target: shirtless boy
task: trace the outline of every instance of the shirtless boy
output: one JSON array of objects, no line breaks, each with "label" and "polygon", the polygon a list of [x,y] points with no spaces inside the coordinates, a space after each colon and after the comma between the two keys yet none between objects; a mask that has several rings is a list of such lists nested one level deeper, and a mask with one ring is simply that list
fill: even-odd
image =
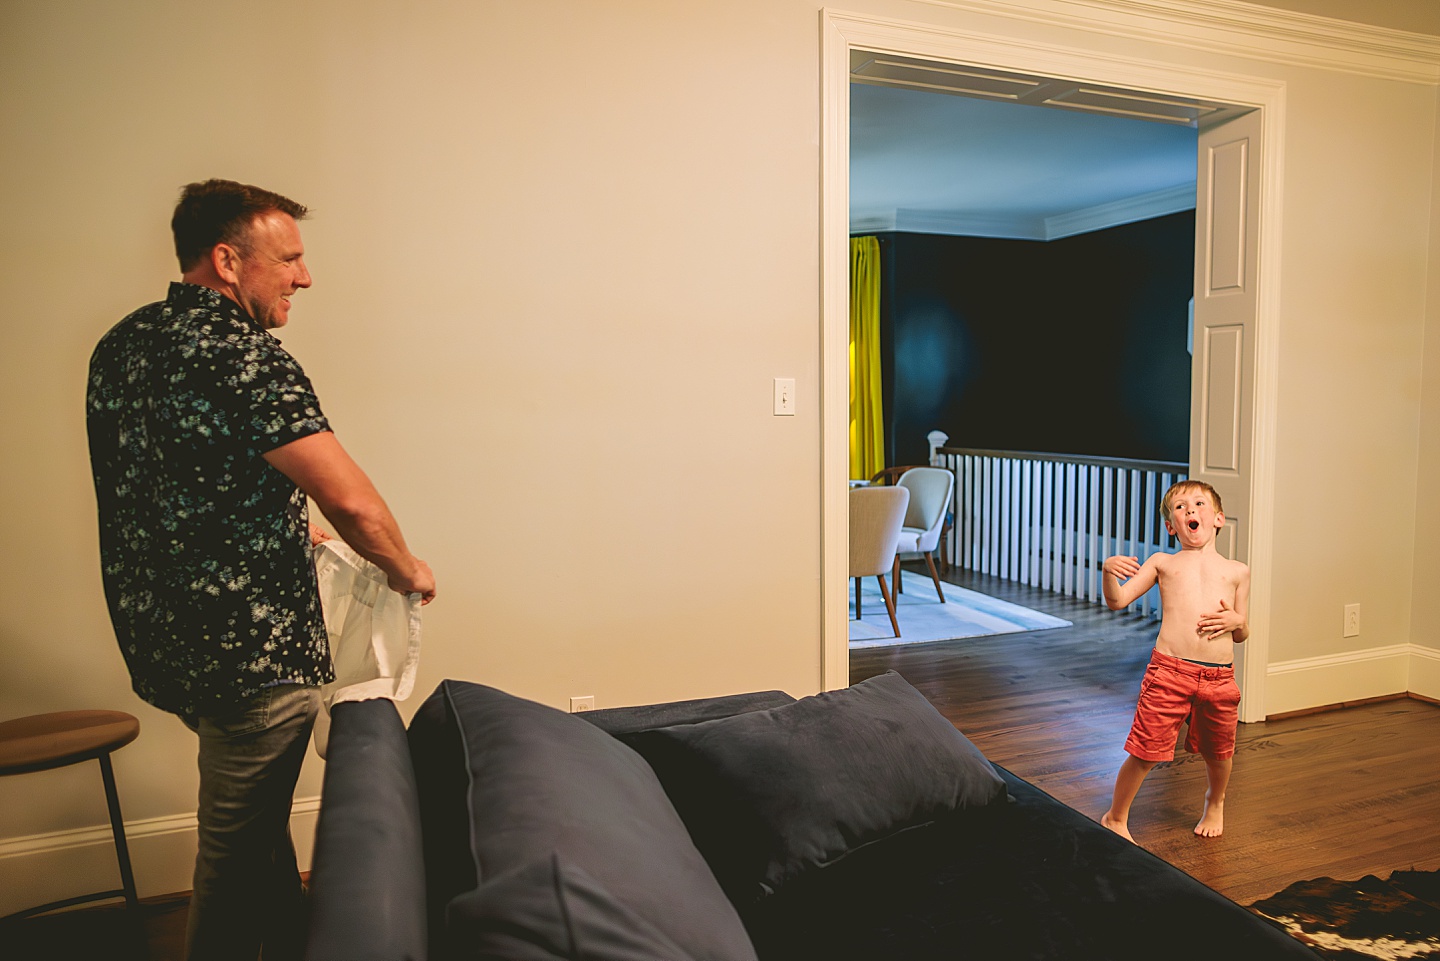
[{"label": "shirtless boy", "polygon": [[1112,556],[1103,563],[1103,592],[1109,609],[1123,610],[1158,582],[1161,596],[1162,624],[1140,690],[1135,718],[1125,748],[1128,754],[1118,773],[1109,810],[1101,818],[1102,825],[1132,841],[1128,828],[1129,809],[1145,777],[1158,762],[1173,760],[1179,727],[1189,718],[1185,750],[1202,755],[1208,772],[1204,809],[1193,833],[1204,838],[1222,834],[1225,793],[1232,768],[1240,695],[1233,673],[1234,645],[1248,638],[1249,568],[1216,552],[1215,539],[1225,522],[1220,497],[1207,483],[1184,479],[1171,487],[1161,502],[1166,529],[1179,540],[1180,550],[1175,554],[1156,553],[1140,564],[1134,556]]}]

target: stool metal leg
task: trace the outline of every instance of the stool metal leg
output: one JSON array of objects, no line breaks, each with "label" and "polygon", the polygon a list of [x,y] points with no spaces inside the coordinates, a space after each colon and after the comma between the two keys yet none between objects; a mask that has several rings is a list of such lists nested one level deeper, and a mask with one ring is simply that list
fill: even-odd
[{"label": "stool metal leg", "polygon": [[138,900],[119,801],[109,754],[102,754],[98,759],[101,767],[113,836],[122,883],[122,887],[128,910],[138,909]]},{"label": "stool metal leg", "polygon": [[76,896],[43,904],[5,915],[0,921],[17,920],[79,904],[121,896],[125,899],[128,913],[137,918],[139,906],[118,797],[109,755],[101,754],[97,759],[100,763],[114,841],[123,887],[118,889]]}]

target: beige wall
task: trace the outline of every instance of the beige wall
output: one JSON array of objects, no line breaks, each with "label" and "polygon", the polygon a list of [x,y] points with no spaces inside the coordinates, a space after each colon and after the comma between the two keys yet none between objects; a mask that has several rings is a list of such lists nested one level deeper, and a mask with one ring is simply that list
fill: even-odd
[{"label": "beige wall", "polygon": [[[176,889],[195,786],[190,735],[131,695],[101,599],[82,407],[85,363],[96,338],[128,310],[161,297],[174,272],[165,222],[180,184],[212,175],[253,181],[295,196],[316,210],[304,230],[316,287],[300,294],[283,340],[309,370],[340,438],[370,472],[439,579],[441,596],[428,611],[417,700],[447,675],[478,680],[558,706],[583,693],[605,706],[775,687],[803,695],[821,687],[819,0],[391,3],[254,1],[243,18],[196,4],[15,1],[0,6],[0,303],[4,309],[0,490],[5,566],[0,582],[0,716],[83,707],[130,709],[142,718],[142,738],[115,758],[127,816],[158,853],[138,869],[143,894]],[[1440,568],[1433,548],[1417,547],[1416,484],[1440,448],[1440,376],[1424,349],[1435,113],[1433,87],[1257,61],[900,0],[857,0],[847,6],[880,15],[1285,81],[1287,85],[1271,660],[1296,660],[1409,642],[1413,598]],[[36,865],[73,830],[105,820],[93,772],[78,769],[0,780],[0,859]],[[0,911],[38,897],[44,884],[0,862]],[[798,416],[771,417],[771,380],[797,378]],[[1356,642],[1339,638],[1341,604],[1363,602],[1366,633]],[[318,795],[320,765],[311,763],[298,794]],[[1033,10],[1074,6],[1027,0]]]},{"label": "beige wall", "polygon": [[1430,283],[1426,314],[1426,326],[1420,413],[1419,447],[1420,451],[1415,518],[1415,560],[1412,593],[1412,643],[1419,647],[1412,669],[1411,689],[1433,698],[1440,698],[1440,512],[1434,503],[1440,495],[1440,261],[1436,258],[1440,247],[1440,164],[1437,164],[1431,199]]}]

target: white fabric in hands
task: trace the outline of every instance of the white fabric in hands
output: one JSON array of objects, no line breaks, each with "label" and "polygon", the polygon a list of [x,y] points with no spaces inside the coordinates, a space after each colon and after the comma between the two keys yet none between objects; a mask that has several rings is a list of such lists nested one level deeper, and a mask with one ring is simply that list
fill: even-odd
[{"label": "white fabric in hands", "polygon": [[314,547],[314,557],[320,596],[336,680],[321,687],[322,709],[316,719],[314,733],[316,750],[323,759],[328,743],[331,708],[339,702],[380,698],[403,700],[411,694],[418,664],[421,628],[421,594],[401,594],[389,588],[387,575],[340,540],[328,540]]}]

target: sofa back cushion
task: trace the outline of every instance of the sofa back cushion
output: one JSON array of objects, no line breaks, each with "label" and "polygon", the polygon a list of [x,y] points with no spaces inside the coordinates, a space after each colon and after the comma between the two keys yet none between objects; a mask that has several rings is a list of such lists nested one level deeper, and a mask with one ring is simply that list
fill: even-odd
[{"label": "sofa back cushion", "polygon": [[[657,943],[671,943],[695,961],[754,959],[754,953],[741,921],[714,878],[650,767],[630,748],[578,717],[478,684],[447,680],[426,700],[411,722],[410,737],[428,836],[433,812],[436,837],[427,836],[426,851],[461,848],[469,866],[442,865],[432,884],[431,903],[455,901],[442,936],[456,956],[481,956],[465,950],[467,940],[489,938],[495,929],[552,931],[557,904],[582,903],[591,919],[611,904],[616,918],[638,918],[653,930]],[[562,890],[539,897],[519,897],[515,890],[528,884],[553,887],[563,880]],[[467,838],[454,837],[458,811],[464,816]],[[549,956],[572,957],[557,947]],[[586,957],[606,957],[592,950]]]},{"label": "sofa back cushion", "polygon": [[1005,784],[983,754],[898,673],[890,672],[845,689],[823,693],[779,707],[696,724],[685,724],[639,733],[630,740],[656,771],[696,842],[734,903],[746,910],[802,876],[833,865],[866,846],[964,811],[985,809],[1006,802]]}]

